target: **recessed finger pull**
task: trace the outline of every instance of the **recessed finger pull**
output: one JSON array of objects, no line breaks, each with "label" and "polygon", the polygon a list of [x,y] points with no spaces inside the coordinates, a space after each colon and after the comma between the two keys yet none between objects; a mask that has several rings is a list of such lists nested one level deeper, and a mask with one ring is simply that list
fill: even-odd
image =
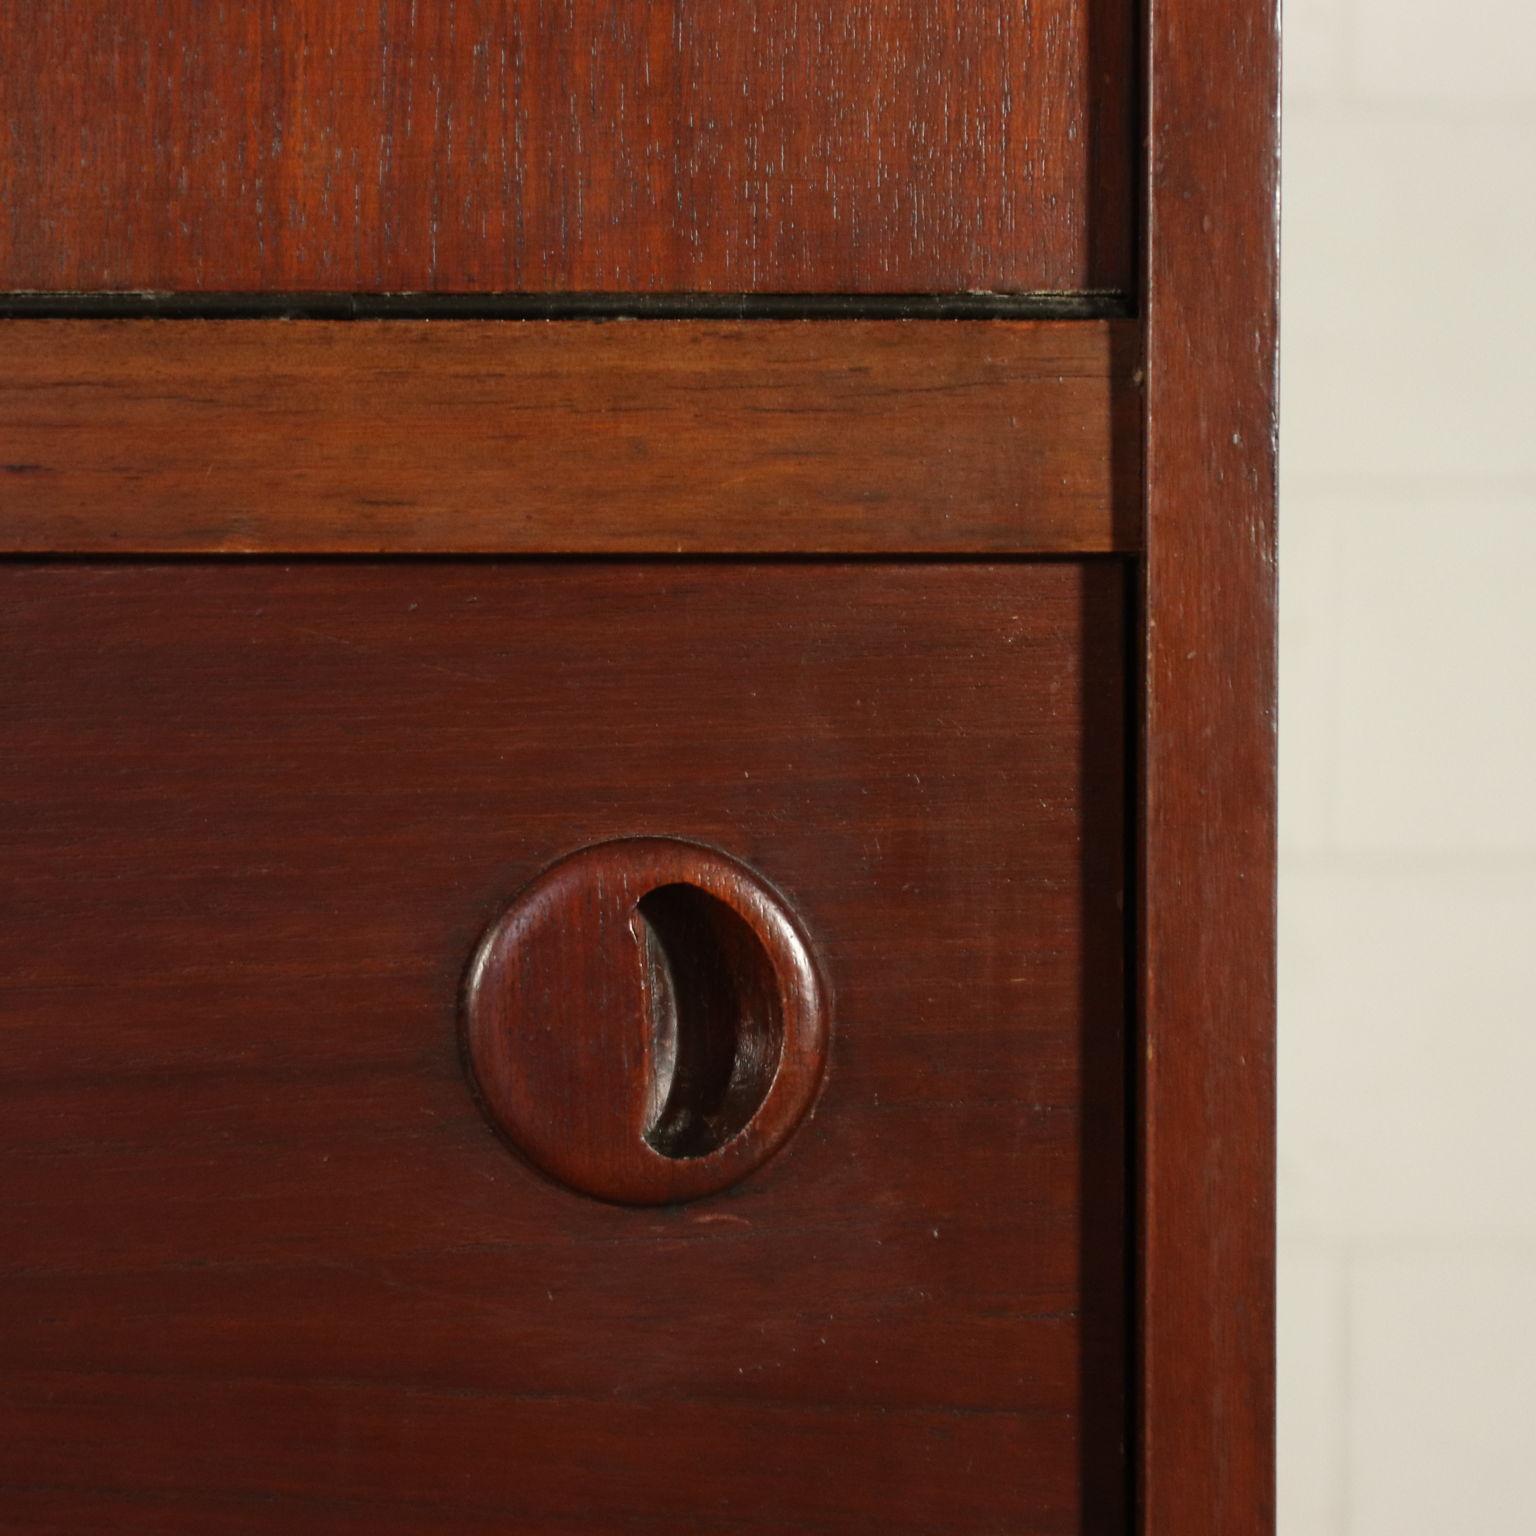
[{"label": "recessed finger pull", "polygon": [[466,1003],[467,1054],[484,1105],[494,1124],[535,1166],[576,1190],[620,1203],[655,1204],[695,1199],[734,1184],[774,1154],[802,1118],[822,1077],[827,1031],[824,991],[802,930],[780,896],[743,865],[715,850],[673,839],[633,838],[592,845],[557,862],[522,891],[485,937],[471,967]]}]

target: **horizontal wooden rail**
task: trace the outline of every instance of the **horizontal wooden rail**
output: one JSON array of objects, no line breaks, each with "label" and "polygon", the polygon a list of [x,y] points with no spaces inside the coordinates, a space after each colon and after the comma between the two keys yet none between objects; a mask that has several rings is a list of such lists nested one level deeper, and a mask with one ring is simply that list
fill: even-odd
[{"label": "horizontal wooden rail", "polygon": [[660,322],[14,320],[0,326],[0,554],[347,553],[1079,553],[1135,550],[1140,545],[1140,417],[1132,321]]}]

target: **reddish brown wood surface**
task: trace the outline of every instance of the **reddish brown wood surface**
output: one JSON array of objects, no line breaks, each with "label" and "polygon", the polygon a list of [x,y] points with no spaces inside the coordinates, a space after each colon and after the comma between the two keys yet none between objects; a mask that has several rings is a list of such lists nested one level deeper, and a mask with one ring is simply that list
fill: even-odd
[{"label": "reddish brown wood surface", "polygon": [[1273,0],[1151,0],[1147,304],[1147,511],[1143,870],[1140,1485],[1144,1536],[1266,1536],[1274,1530],[1275,556],[1276,185],[1278,32]]},{"label": "reddish brown wood surface", "polygon": [[707,5],[670,0],[281,0],[215,7],[198,0],[19,0],[0,16],[0,287],[11,289],[913,292],[1129,289],[1133,275],[1132,0],[723,0]]},{"label": "reddish brown wood surface", "polygon": [[[1125,1523],[1123,815],[1126,566],[1101,562],[15,562],[0,570],[0,1144],[0,1494],[8,1530],[527,1532],[1120,1533]],[[560,1189],[524,1166],[483,1120],[461,1061],[458,1007],[469,958],[493,917],[552,858],[598,838],[680,836],[725,849],[769,879],[802,920],[836,1002],[827,1075],[813,1112],[777,1156],[729,1193],[688,1206],[625,1210]]]},{"label": "reddish brown wood surface", "polygon": [[628,1205],[672,1204],[718,1193],[748,1176],[778,1150],[807,1112],[825,1069],[828,1000],[809,944],[792,911],[759,875],[716,849],[675,838],[631,837],[595,842],[563,857],[523,889],[489,931],[471,963],[465,998],[465,1035],[470,1067],[490,1120],[529,1161],[572,1189]]},{"label": "reddish brown wood surface", "polygon": [[1140,427],[1134,328],[1125,322],[698,323],[19,321],[5,325],[6,366],[0,373],[0,549],[23,552],[1077,552],[1136,548]]}]

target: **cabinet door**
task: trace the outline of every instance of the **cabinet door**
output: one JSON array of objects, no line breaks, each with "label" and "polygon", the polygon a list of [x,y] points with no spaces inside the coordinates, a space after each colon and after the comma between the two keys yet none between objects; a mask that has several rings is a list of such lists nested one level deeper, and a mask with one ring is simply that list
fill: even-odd
[{"label": "cabinet door", "polygon": [[[0,1195],[0,1473],[7,1530],[471,1532],[1086,1532],[1123,1530],[1126,1425],[1124,699],[1127,583],[1119,560],[994,562],[556,561],[43,562],[3,568],[0,789],[0,1073],[7,1172]],[[783,1145],[711,1192],[661,1205],[598,1199],[533,1166],[476,1094],[465,1061],[465,993],[481,939],[549,865],[584,846],[637,837],[678,839],[738,864],[791,914],[824,989],[825,1074]],[[530,1009],[574,1028],[557,966]],[[576,932],[562,961],[577,989],[588,965]],[[576,1094],[568,1135],[607,1106]]]},{"label": "cabinet door", "polygon": [[572,0],[281,0],[212,7],[199,0],[71,0],[66,6],[32,0],[0,15],[0,191],[10,216],[0,222],[0,289],[28,291],[743,294],[1127,293],[1134,273],[1136,4],[1124,0]]}]

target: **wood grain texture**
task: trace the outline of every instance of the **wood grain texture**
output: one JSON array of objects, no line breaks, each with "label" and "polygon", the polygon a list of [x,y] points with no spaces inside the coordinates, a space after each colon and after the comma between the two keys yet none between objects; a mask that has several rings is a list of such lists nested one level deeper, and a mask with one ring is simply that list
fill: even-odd
[{"label": "wood grain texture", "polygon": [[[9,1530],[301,1531],[764,1532],[1105,1536],[1125,1529],[1124,686],[1128,568],[1123,562],[394,562],[11,562],[0,573],[0,1104],[0,1494]],[[827,1075],[814,1110],[775,1159],[727,1194],[689,1206],[627,1210],[570,1194],[522,1165],[486,1124],[465,1079],[457,1014],[468,959],[494,916],[552,857],[596,839],[658,832],[725,848],[771,880],[803,921],[837,1003]]]},{"label": "wood grain texture", "polygon": [[11,289],[918,292],[1130,289],[1134,273],[1132,0],[728,0],[708,6],[684,0],[281,0],[218,6],[187,0],[19,0],[0,16],[0,287]]},{"label": "wood grain texture", "polygon": [[488,932],[470,967],[465,1000],[465,1050],[490,1122],[533,1164],[572,1189],[627,1205],[673,1204],[721,1192],[750,1174],[775,1153],[806,1114],[824,1072],[827,1026],[825,990],[802,929],[779,895],[753,871],[720,851],[673,837],[634,837],[594,842],[561,858],[523,889]]},{"label": "wood grain texture", "polygon": [[1147,306],[1147,499],[1143,946],[1140,1485],[1144,1536],[1269,1536],[1274,1528],[1274,1423],[1276,491],[1275,412],[1278,20],[1273,0],[1151,0]]},{"label": "wood grain texture", "polygon": [[5,325],[6,366],[0,379],[0,550],[31,553],[1074,552],[1136,548],[1138,541],[1140,411],[1133,325],[1122,322],[770,322],[714,323],[18,321]]}]

